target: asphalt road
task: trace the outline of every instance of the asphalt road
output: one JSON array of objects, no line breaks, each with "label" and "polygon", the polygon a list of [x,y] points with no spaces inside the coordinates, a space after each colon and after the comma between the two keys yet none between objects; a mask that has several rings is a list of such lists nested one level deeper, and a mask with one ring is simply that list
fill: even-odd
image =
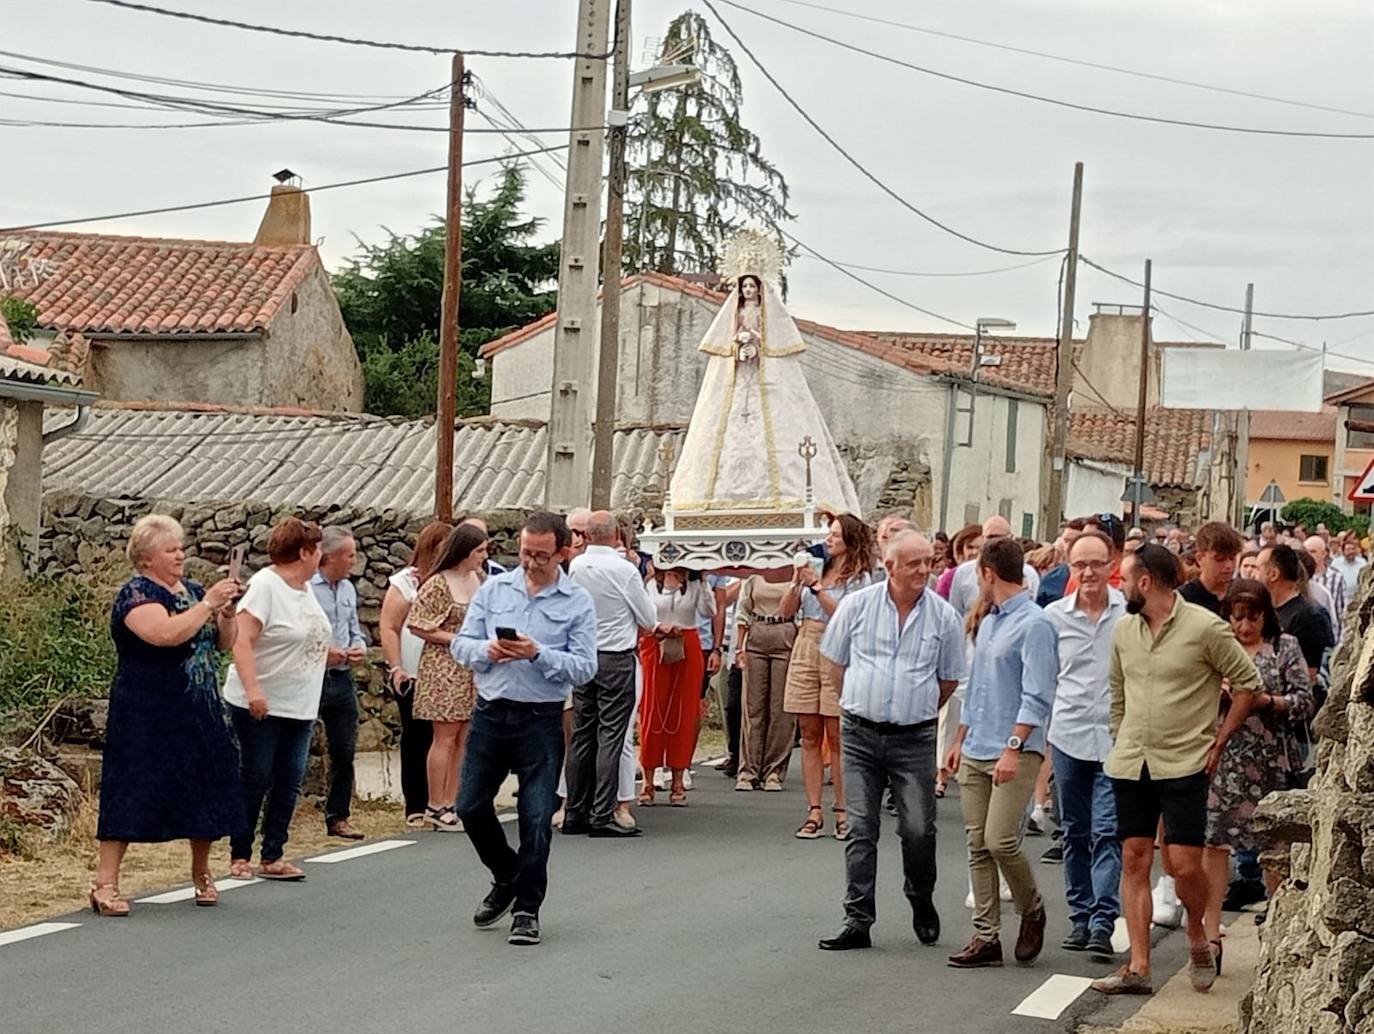
[{"label": "asphalt road", "polygon": [[[1094,978],[1110,967],[1057,948],[1065,929],[1060,868],[1035,865],[1051,911],[1047,951],[1031,968],[1009,964],[1016,918],[1004,916],[1005,970],[949,970],[944,960],[970,936],[958,799],[941,801],[938,899],[945,932],[935,948],[917,943],[903,896],[893,819],[885,822],[879,877],[879,917],[873,950],[834,954],[818,951],[815,940],[839,929],[843,847],[832,839],[806,843],[791,836],[804,814],[801,792],[739,794],[711,770],[699,769],[689,809],[640,809],[646,835],[630,842],[554,837],[550,894],[542,913],[544,944],[527,949],[506,945],[506,926],[476,931],[469,918],[489,883],[465,836],[420,833],[407,846],[331,864],[310,863],[305,884],[256,883],[225,892],[217,909],[197,909],[188,901],[136,904],[130,920],[103,919],[87,913],[57,918],[80,926],[0,946],[0,1030],[7,1034],[125,1029],[147,1034],[202,1032],[451,1032],[455,1031],[672,1032],[970,1031],[1058,1031],[1102,1007],[1101,996],[1086,991],[1054,1020],[1012,1015],[1020,1003],[1057,974]],[[1156,970],[1162,978],[1183,963],[1182,936],[1171,933],[1157,947]],[[1119,1021],[1140,1002],[1112,1002],[1104,1015]],[[1036,858],[1049,841],[1033,837],[1027,844]]]}]

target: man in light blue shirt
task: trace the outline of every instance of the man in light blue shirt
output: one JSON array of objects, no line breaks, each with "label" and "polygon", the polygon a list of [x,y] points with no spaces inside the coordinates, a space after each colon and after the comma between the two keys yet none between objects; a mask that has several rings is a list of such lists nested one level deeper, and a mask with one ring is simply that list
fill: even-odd
[{"label": "man in light blue shirt", "polygon": [[1055,627],[1025,590],[1023,551],[1013,539],[1002,536],[984,544],[977,561],[981,591],[989,596],[993,607],[978,627],[961,723],[945,767],[959,776],[974,898],[974,937],[968,946],[948,960],[955,969],[1003,965],[998,871],[1010,887],[1021,922],[1014,954],[1019,963],[1031,963],[1042,950],[1046,920],[1043,902],[1021,844],[1023,819],[1046,751],[1045,730],[1049,722],[1059,668]]},{"label": "man in light blue shirt", "polygon": [[[457,812],[479,856],[493,876],[493,889],[473,916],[477,927],[490,927],[513,909],[510,944],[531,945],[540,943],[539,910],[547,890],[547,866],[558,778],[564,762],[563,708],[572,687],[590,682],[597,672],[597,620],[592,597],[561,569],[569,553],[571,534],[562,516],[537,512],[526,519],[520,534],[520,568],[487,580],[474,597],[450,650],[457,661],[473,671],[478,698],[469,726]],[[513,772],[518,776],[519,851],[512,850],[495,813],[494,799],[502,783]]]},{"label": "man in light blue shirt", "polygon": [[331,623],[331,639],[319,707],[319,717],[324,726],[329,758],[329,788],[325,803],[326,834],[352,840],[361,840],[365,835],[349,823],[355,776],[354,763],[359,722],[359,705],[351,667],[363,663],[366,657],[366,640],[359,621],[356,589],[349,578],[357,556],[356,540],[347,528],[332,526],[324,528],[320,545],[320,568],[310,582],[312,591]]},{"label": "man in light blue shirt", "polygon": [[941,926],[932,898],[936,877],[935,794],[937,714],[965,672],[962,622],[949,604],[927,587],[934,550],[919,532],[903,531],[891,536],[883,553],[887,579],[845,597],[829,622],[820,651],[836,667],[841,685],[841,747],[851,832],[845,847],[847,887],[844,903],[845,925],[837,936],[819,941],[822,950],[846,950],[871,946],[870,928],[876,920],[875,893],[882,792],[892,785],[903,852],[905,892],[912,909],[914,930],[922,944],[934,944]]}]

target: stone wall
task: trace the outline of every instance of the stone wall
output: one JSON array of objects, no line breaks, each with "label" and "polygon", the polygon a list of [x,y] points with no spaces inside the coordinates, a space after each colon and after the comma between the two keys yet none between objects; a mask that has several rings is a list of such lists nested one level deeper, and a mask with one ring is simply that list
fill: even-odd
[{"label": "stone wall", "polygon": [[1345,635],[1333,661],[1331,694],[1313,724],[1319,743],[1316,773],[1307,790],[1272,794],[1261,803],[1257,826],[1269,833],[1275,848],[1262,857],[1286,875],[1272,902],[1261,934],[1261,957],[1254,987],[1242,1005],[1243,1027],[1250,1034],[1374,1034],[1374,579],[1364,577],[1354,605],[1347,610]]}]

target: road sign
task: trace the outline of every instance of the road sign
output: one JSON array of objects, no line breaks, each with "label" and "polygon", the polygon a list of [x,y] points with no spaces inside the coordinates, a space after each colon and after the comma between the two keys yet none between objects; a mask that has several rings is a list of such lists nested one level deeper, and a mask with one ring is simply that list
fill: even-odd
[{"label": "road sign", "polygon": [[1374,460],[1372,458],[1348,495],[1349,501],[1365,501],[1374,502]]},{"label": "road sign", "polygon": [[1281,504],[1286,501],[1280,487],[1276,481],[1271,479],[1261,495],[1260,502],[1267,504]]}]

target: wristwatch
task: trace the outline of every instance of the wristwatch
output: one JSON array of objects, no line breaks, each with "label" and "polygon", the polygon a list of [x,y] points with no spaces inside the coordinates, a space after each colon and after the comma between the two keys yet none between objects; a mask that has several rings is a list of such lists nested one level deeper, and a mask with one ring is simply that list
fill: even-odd
[{"label": "wristwatch", "polygon": [[1015,751],[1019,751],[1023,748],[1024,744],[1023,740],[1018,736],[1013,734],[1007,739],[1006,748]]}]

